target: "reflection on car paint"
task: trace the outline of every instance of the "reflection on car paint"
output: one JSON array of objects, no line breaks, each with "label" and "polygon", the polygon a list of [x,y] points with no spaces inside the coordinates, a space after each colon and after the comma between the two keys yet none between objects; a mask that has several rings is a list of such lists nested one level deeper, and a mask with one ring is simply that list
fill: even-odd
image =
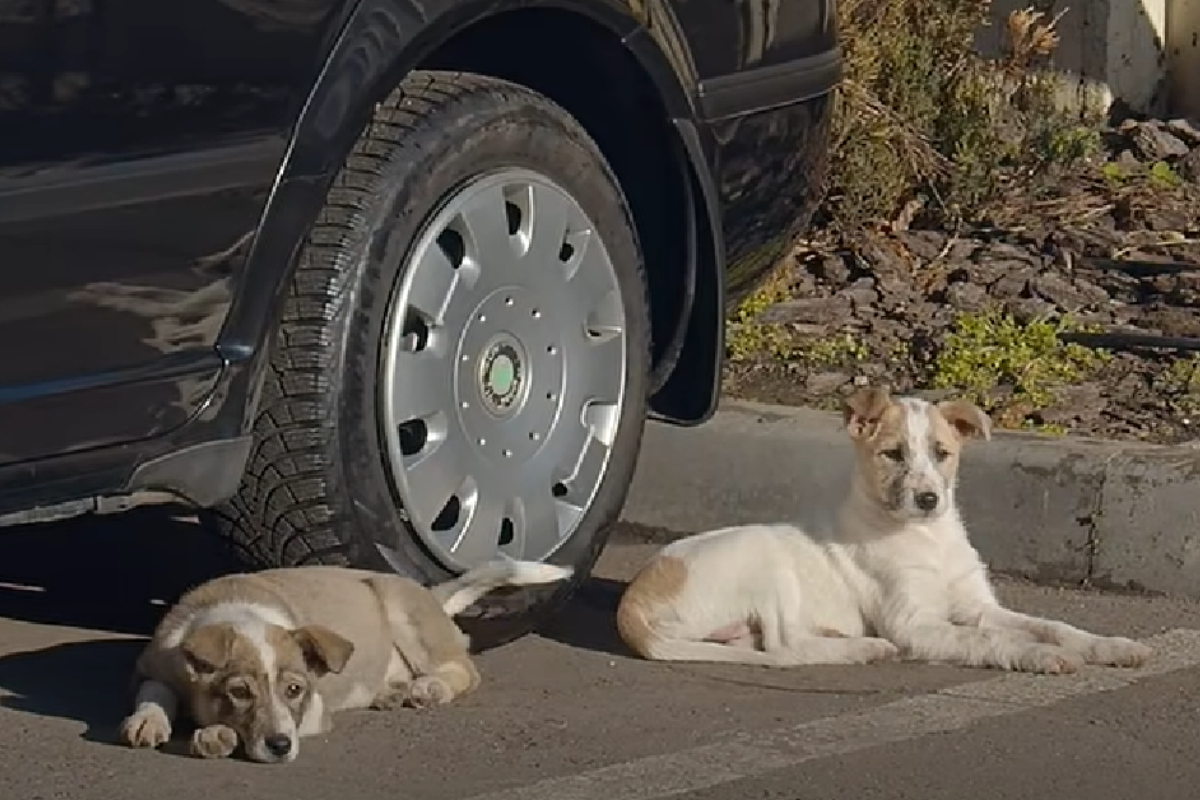
[{"label": "reflection on car paint", "polygon": [[793,239],[810,222],[825,179],[829,97],[807,104],[791,106],[771,112],[722,121],[713,126],[719,152],[718,193],[725,208],[724,231],[728,259],[727,274],[727,302],[737,302],[786,251]]},{"label": "reflection on car paint", "polygon": [[[417,30],[433,41],[474,15],[529,7],[533,0],[0,0],[0,278],[0,398],[0,466],[108,445],[138,443],[111,463],[130,465],[203,440],[240,435],[255,393],[274,302],[301,232],[313,216],[369,102],[366,93],[383,81]],[[829,109],[825,102],[707,124],[692,117],[699,82],[792,61],[828,48],[833,39],[829,0],[554,0],[554,4],[605,20],[628,45],[659,50],[643,62],[668,100],[670,113],[693,126],[705,163],[698,165],[723,214],[717,222],[728,252],[733,300],[772,263],[807,216],[824,165],[818,147]],[[198,157],[201,163],[180,180],[180,163]],[[649,33],[636,33],[635,17]]]}]

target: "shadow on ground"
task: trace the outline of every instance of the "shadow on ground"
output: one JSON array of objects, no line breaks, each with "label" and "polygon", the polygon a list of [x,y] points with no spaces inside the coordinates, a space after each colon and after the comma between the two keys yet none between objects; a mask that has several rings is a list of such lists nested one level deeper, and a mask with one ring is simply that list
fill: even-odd
[{"label": "shadow on ground", "polygon": [[118,722],[128,709],[131,669],[144,640],[165,610],[186,589],[236,566],[217,541],[203,532],[196,524],[176,519],[159,510],[145,510],[110,518],[83,518],[64,523],[23,526],[0,531],[0,619],[68,629],[57,635],[38,631],[36,645],[54,637],[59,642],[44,648],[22,650],[22,632],[18,624],[0,647],[0,706],[39,715],[69,719],[86,724],[85,738],[112,741]]},{"label": "shadow on ground", "polygon": [[[0,641],[0,707],[84,723],[86,739],[113,742],[119,722],[129,709],[132,667],[143,643],[163,613],[186,590],[213,577],[239,568],[220,543],[192,523],[153,509],[107,518],[86,518],[65,522],[0,530],[0,620],[4,620]],[[565,607],[538,631],[544,636],[574,647],[623,656],[630,655],[615,631],[615,612],[625,582],[595,577],[588,579]],[[21,623],[37,625],[40,630],[23,633]]]},{"label": "shadow on ground", "polygon": [[538,633],[546,638],[574,647],[625,657],[633,655],[620,639],[615,624],[615,619],[618,602],[626,586],[626,582],[605,578],[591,577],[581,585],[567,605],[539,628]]}]

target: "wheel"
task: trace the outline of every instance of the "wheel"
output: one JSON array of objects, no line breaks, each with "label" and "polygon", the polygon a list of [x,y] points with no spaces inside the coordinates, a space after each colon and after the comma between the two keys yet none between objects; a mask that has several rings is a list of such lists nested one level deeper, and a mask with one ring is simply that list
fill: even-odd
[{"label": "wheel", "polygon": [[254,428],[255,445],[239,493],[212,517],[222,533],[258,564],[274,566],[328,563],[390,569],[433,583],[501,554],[574,566],[570,584],[491,595],[460,620],[479,646],[502,643],[528,631],[585,578],[600,553],[632,479],[645,421],[650,329],[641,251],[624,195],[596,145],[565,111],[541,95],[507,82],[462,73],[416,72],[380,105],[339,173],[308,241],[287,295]]}]

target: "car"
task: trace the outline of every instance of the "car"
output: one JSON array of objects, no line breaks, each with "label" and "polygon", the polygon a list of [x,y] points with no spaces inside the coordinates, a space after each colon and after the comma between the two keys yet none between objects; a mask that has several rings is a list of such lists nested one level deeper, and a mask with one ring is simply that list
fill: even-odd
[{"label": "car", "polygon": [[347,564],[401,572],[428,584],[500,555],[570,565],[575,579],[560,587],[502,594],[472,610],[465,622],[483,647],[527,633],[586,578],[618,517],[631,483],[647,420],[697,426],[713,415],[719,393],[725,309],[752,288],[812,219],[827,168],[833,94],[842,72],[834,0],[115,0],[28,0],[0,12],[0,524],[22,524],[164,503],[188,505],[252,566]]}]

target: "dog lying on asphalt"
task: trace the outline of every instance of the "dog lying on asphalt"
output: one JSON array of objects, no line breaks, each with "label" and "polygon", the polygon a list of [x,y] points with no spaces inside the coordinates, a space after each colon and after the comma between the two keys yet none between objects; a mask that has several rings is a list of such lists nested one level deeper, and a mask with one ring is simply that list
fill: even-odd
[{"label": "dog lying on asphalt", "polygon": [[639,571],[621,598],[617,620],[621,638],[640,656],[655,660],[725,662],[781,666],[867,663],[895,657],[1052,674],[1073,672],[1083,663],[1128,667],[1141,666],[1152,654],[1148,647],[1131,639],[1097,636],[1064,623],[1010,611],[999,604],[977,551],[970,544],[956,504],[955,491],[960,452],[966,439],[990,439],[990,420],[981,410],[964,400],[934,404],[911,397],[893,398],[883,388],[860,389],[844,403],[843,415],[856,455],[848,494],[837,513],[831,535],[819,539],[792,525],[754,525],[721,529],[677,541],[664,548]]},{"label": "dog lying on asphalt", "polygon": [[132,747],[158,747],[170,739],[173,720],[181,709],[198,725],[191,742],[192,755],[209,758],[230,757],[240,744],[247,758],[261,762],[291,762],[298,754],[299,738],[330,731],[332,712],[353,708],[440,705],[476,688],[481,679],[468,653],[469,641],[451,618],[497,587],[550,583],[570,577],[572,569],[547,564],[503,559],[473,569],[458,578],[429,588],[397,575],[327,566],[289,568],[220,577],[191,590],[167,613],[137,661],[135,710],[121,724],[121,739]]}]

